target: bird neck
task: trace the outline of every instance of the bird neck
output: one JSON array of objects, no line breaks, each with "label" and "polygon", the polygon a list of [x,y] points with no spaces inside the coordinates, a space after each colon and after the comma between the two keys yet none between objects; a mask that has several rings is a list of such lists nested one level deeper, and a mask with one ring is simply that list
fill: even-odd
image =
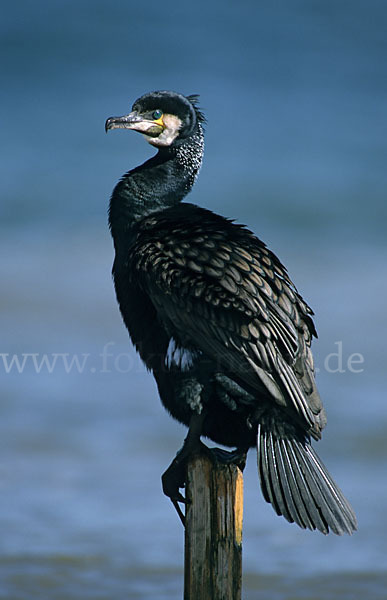
[{"label": "bird neck", "polygon": [[177,204],[189,193],[192,188],[201,166],[204,145],[203,132],[199,124],[197,131],[181,144],[173,147],[161,148],[155,156],[140,166],[125,174],[115,188],[110,201],[109,214],[109,223],[113,238],[128,234],[139,220],[154,212],[166,209]]}]

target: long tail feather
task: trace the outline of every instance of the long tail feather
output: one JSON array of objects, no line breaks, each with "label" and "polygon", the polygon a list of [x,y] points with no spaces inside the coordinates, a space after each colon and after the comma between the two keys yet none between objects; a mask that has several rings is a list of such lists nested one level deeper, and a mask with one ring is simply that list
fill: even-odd
[{"label": "long tail feather", "polygon": [[257,440],[258,468],[262,492],[267,502],[271,503],[277,514],[282,515],[290,522],[295,522],[301,527],[320,531],[325,534],[331,531],[338,535],[346,533],[350,534],[357,529],[356,517],[350,505],[331,477],[323,464],[313,449],[308,440],[296,435],[284,435],[278,432],[274,428],[259,424],[258,429]]}]

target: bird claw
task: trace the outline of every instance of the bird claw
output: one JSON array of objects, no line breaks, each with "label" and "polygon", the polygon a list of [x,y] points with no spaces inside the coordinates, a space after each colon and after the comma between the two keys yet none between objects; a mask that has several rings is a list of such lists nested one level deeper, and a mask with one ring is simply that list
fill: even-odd
[{"label": "bird claw", "polygon": [[[188,453],[182,449],[178,453],[170,465],[162,476],[162,488],[165,495],[169,497],[184,527],[185,525],[185,517],[178,503],[187,505],[191,502],[180,493],[179,488],[184,488],[186,479],[186,470]],[[196,452],[204,452],[220,463],[228,465],[235,464],[243,471],[246,463],[246,457],[247,451],[243,449],[238,449],[231,452],[217,448],[210,449],[199,441],[196,447]]]},{"label": "bird claw", "polygon": [[[175,508],[178,515],[183,525],[184,528],[185,526],[185,516],[182,511],[179,505],[177,500],[171,498],[172,503]],[[182,501],[186,502],[185,498],[184,498],[180,495],[183,500],[179,500],[179,501],[183,502]]]},{"label": "bird claw", "polygon": [[178,503],[188,504],[190,502],[180,493],[179,488],[185,487],[186,469],[186,461],[181,459],[178,454],[162,476],[162,485],[163,493],[168,497],[169,497],[177,512],[179,517],[185,527],[185,517]]},{"label": "bird claw", "polygon": [[176,498],[181,495],[178,488],[183,488],[185,485],[185,461],[179,460],[179,455],[175,458],[167,469],[162,476],[162,486],[164,494],[171,498]]},{"label": "bird claw", "polygon": [[162,488],[165,495],[169,497],[173,504],[183,525],[185,526],[185,518],[181,509],[178,503],[188,504],[191,502],[179,492],[179,488],[185,487],[186,479],[187,462],[190,456],[194,453],[202,451],[207,448],[200,440],[200,434],[205,415],[204,411],[199,414],[195,412],[191,418],[188,432],[183,445],[170,465],[162,476]]}]

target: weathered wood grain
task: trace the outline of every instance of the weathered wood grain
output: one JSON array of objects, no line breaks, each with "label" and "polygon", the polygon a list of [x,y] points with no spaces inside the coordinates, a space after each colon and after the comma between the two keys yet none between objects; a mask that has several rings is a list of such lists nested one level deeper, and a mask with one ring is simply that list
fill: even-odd
[{"label": "weathered wood grain", "polygon": [[185,577],[184,600],[241,600],[242,562],[243,481],[242,471],[234,464],[226,465],[216,460],[210,453],[202,452],[193,456],[189,462],[187,472],[186,495],[188,502],[186,510],[185,545]]}]

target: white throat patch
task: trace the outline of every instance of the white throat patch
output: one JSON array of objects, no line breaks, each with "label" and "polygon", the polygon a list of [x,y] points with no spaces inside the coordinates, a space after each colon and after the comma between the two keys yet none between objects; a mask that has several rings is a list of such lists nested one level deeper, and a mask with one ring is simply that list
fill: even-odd
[{"label": "white throat patch", "polygon": [[177,116],[169,114],[164,114],[162,118],[164,124],[164,128],[162,132],[156,137],[146,136],[148,135],[144,134],[145,139],[152,145],[158,147],[163,147],[170,146],[179,134],[180,129],[182,122]]}]

